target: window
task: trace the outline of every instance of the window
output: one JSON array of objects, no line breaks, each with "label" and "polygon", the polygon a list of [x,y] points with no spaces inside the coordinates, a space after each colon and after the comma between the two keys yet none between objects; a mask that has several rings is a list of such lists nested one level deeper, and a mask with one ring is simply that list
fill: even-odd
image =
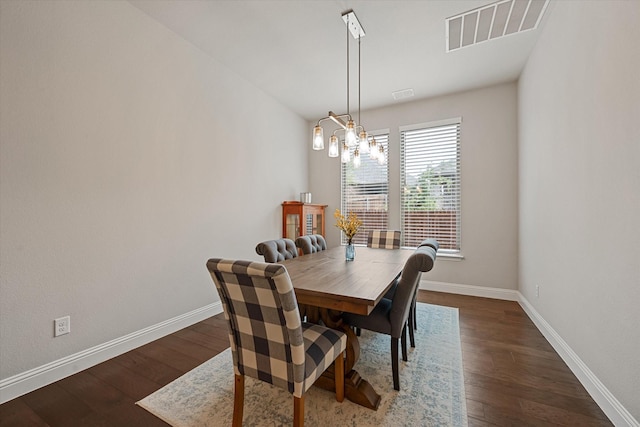
[{"label": "window", "polygon": [[[361,159],[361,164],[359,168],[355,168],[351,162],[342,164],[341,181],[341,210],[344,215],[354,211],[363,222],[363,226],[353,239],[353,244],[366,244],[368,231],[374,229],[386,229],[388,222],[388,161],[381,165],[375,160],[369,158],[369,154],[362,154]],[[388,132],[383,134],[376,134],[375,139],[378,145],[382,144],[384,151],[388,154]]]},{"label": "window", "polygon": [[400,127],[401,159],[401,213],[403,246],[415,247],[426,238],[436,238],[443,252],[456,253],[460,252],[460,132],[461,118],[436,122]]}]

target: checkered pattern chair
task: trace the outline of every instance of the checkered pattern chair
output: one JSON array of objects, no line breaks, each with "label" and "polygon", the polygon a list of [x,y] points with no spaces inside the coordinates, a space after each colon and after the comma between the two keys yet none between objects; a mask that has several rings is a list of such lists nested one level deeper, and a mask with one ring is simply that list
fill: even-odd
[{"label": "checkered pattern chair", "polygon": [[244,391],[244,379],[246,375],[285,389],[294,396],[294,426],[302,426],[304,422],[304,394],[324,371],[335,361],[335,379],[336,399],[342,403],[344,396],[344,355],[347,339],[345,333],[319,325],[302,322],[291,280],[286,268],[279,264],[217,259],[209,259],[207,266],[220,296],[229,329],[229,337],[235,373],[235,391],[233,419],[233,426],[242,426]]},{"label": "checkered pattern chair", "polygon": [[288,259],[294,258],[298,256],[298,251],[294,241],[286,238],[271,240],[260,242],[255,249],[257,254],[264,257],[265,262],[273,263],[282,261]]},{"label": "checkered pattern chair", "polygon": [[399,249],[400,245],[401,231],[395,230],[370,230],[368,235],[367,242],[367,246],[372,248],[395,249]]}]

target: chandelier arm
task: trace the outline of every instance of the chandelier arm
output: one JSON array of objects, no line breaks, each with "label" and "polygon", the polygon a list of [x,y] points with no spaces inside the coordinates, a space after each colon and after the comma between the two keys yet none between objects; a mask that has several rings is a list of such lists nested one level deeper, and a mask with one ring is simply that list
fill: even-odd
[{"label": "chandelier arm", "polygon": [[334,113],[330,111],[329,114],[328,118],[332,120],[344,129],[346,129],[348,123],[344,121],[343,118],[345,118],[349,120],[352,120],[351,116],[348,114],[337,115]]},{"label": "chandelier arm", "polygon": [[317,125],[318,126],[320,126],[320,123],[324,121],[330,120],[334,120],[331,116],[327,116],[327,117],[322,118],[318,120]]}]

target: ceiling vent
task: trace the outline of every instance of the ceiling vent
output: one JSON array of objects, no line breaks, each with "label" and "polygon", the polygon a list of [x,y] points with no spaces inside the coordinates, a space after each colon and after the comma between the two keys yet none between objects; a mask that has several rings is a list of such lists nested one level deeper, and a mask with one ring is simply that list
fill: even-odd
[{"label": "ceiling vent", "polygon": [[398,100],[406,98],[413,97],[414,95],[414,90],[410,88],[393,92],[392,93],[394,100]]},{"label": "ceiling vent", "polygon": [[513,34],[535,29],[538,25],[548,4],[548,0],[503,0],[446,19],[446,51],[450,52],[465,47]]}]

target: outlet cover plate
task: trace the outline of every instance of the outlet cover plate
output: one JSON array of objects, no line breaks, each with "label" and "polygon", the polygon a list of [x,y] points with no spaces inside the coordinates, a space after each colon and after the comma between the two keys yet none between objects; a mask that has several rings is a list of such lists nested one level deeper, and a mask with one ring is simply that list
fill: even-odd
[{"label": "outlet cover plate", "polygon": [[70,316],[66,316],[64,317],[58,318],[54,320],[54,337],[56,337],[70,333]]}]

